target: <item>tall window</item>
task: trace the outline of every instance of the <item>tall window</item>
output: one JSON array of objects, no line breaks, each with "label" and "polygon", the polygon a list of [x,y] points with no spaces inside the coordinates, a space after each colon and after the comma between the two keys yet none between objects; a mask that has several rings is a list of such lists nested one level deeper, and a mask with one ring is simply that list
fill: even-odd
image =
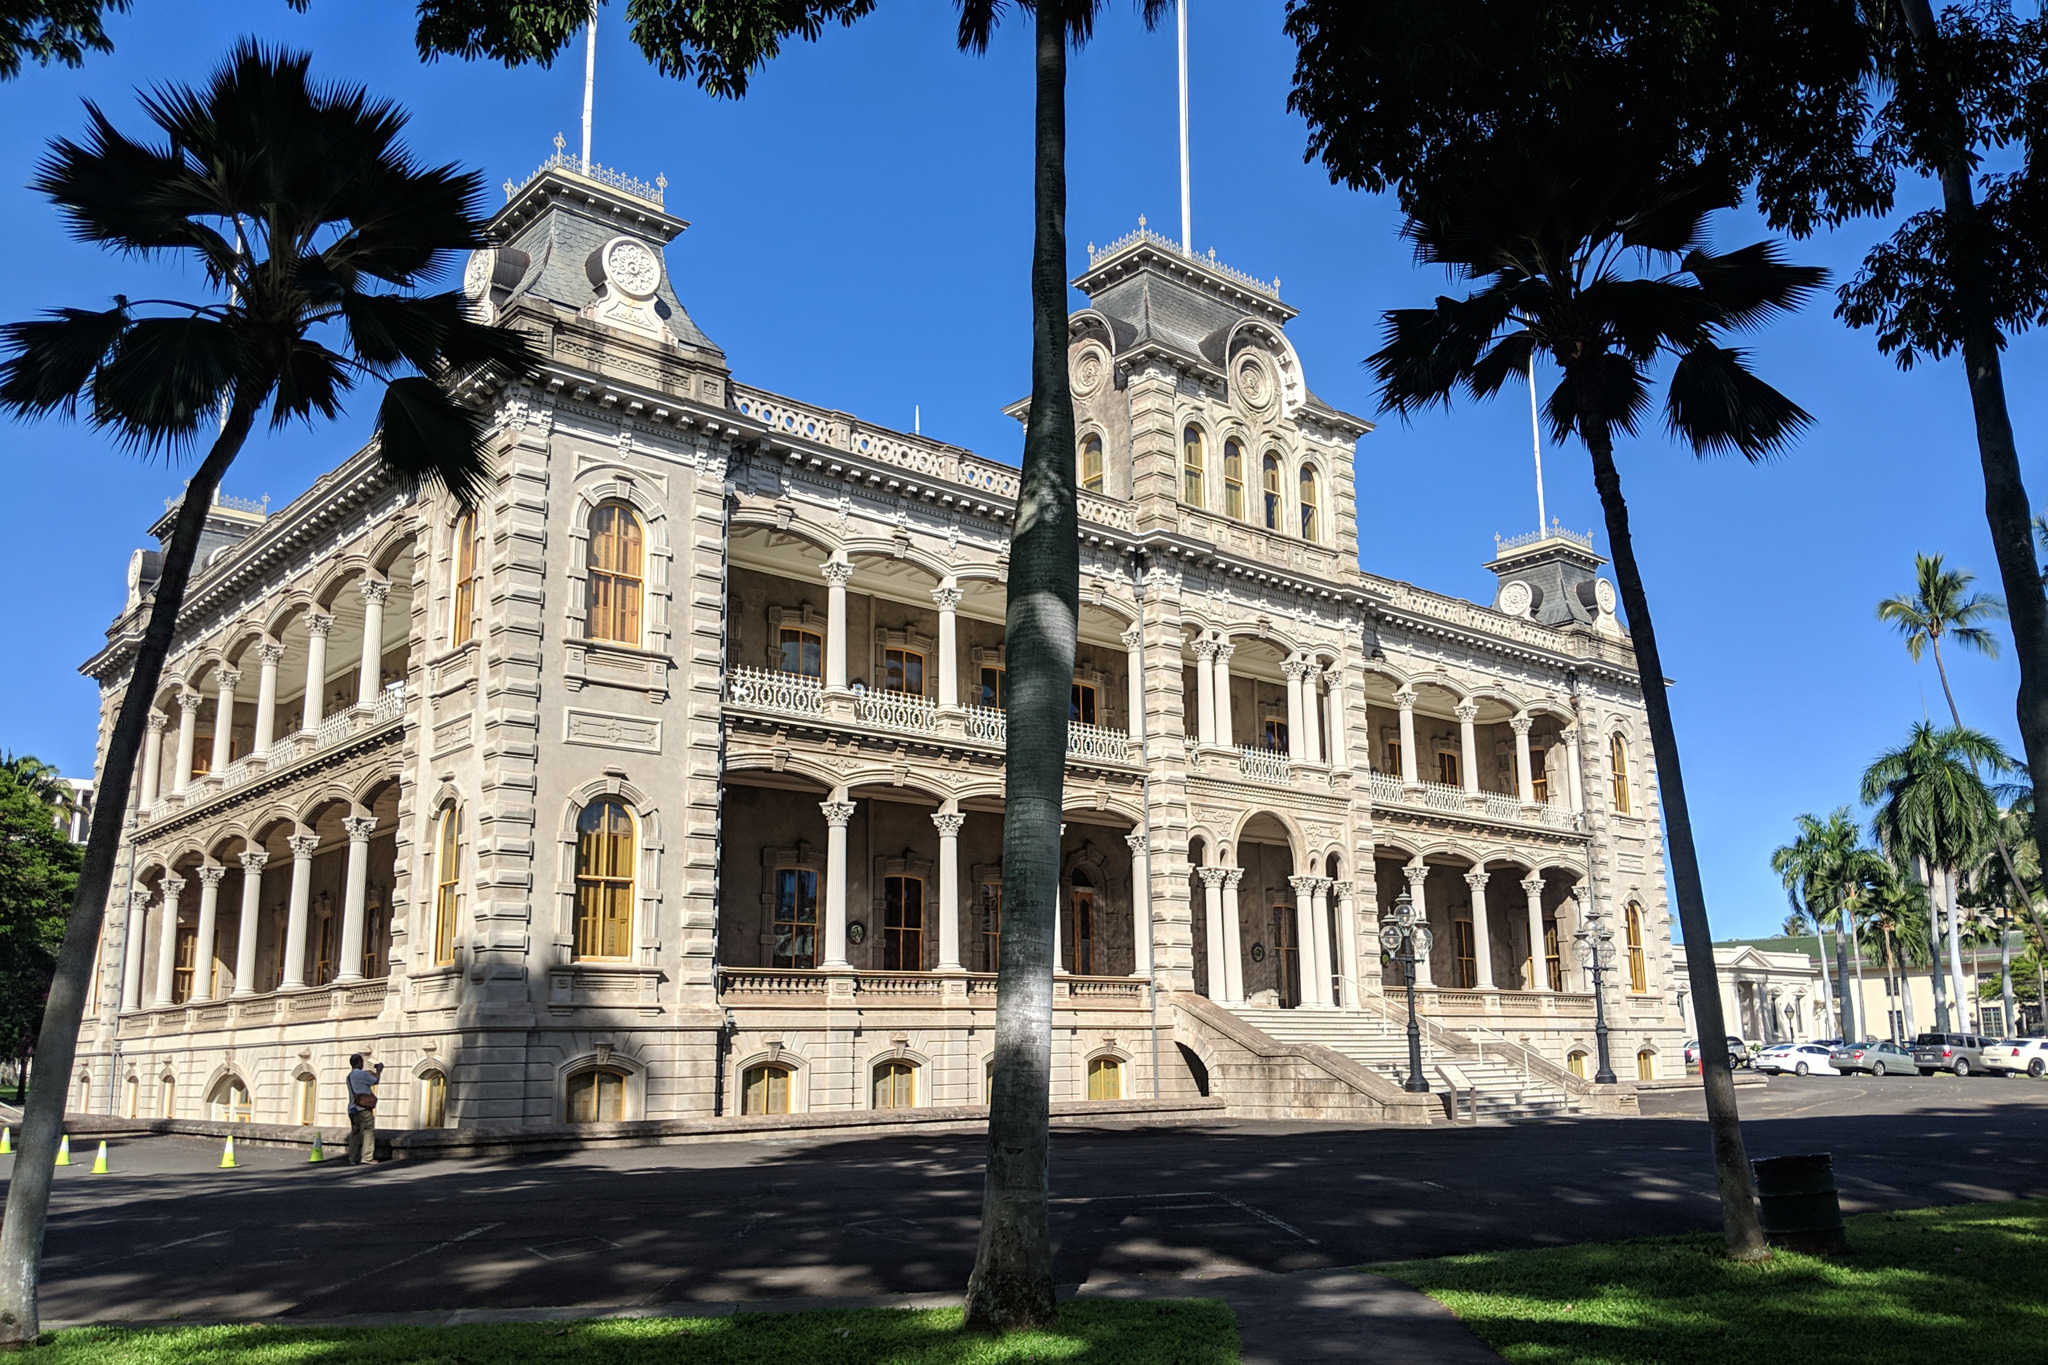
[{"label": "tall window", "polygon": [[188,1002],[193,998],[198,938],[196,926],[179,925],[176,930],[172,1000],[176,1003]]},{"label": "tall window", "polygon": [[570,1078],[568,1088],[568,1122],[575,1124],[620,1121],[624,1116],[625,1074],[608,1068],[581,1072]]},{"label": "tall window", "polygon": [[923,930],[924,882],[916,877],[890,876],[884,879],[883,970],[916,971],[924,968]]},{"label": "tall window", "polygon": [[878,1109],[904,1109],[915,1107],[915,1066],[905,1061],[888,1061],[876,1067],[873,1074],[873,1108]]},{"label": "tall window", "polygon": [[1284,753],[1288,751],[1288,726],[1286,721],[1276,718],[1266,718],[1262,724],[1262,738],[1264,746],[1267,750]]},{"label": "tall window", "polygon": [[303,1126],[311,1126],[317,1124],[317,1081],[312,1075],[303,1075],[297,1078],[296,1097],[296,1124]]},{"label": "tall window", "polygon": [[1300,955],[1296,932],[1298,922],[1292,904],[1275,904],[1271,910],[1272,936],[1277,962],[1278,987],[1282,1004],[1288,1007],[1298,1006],[1301,1001]]},{"label": "tall window", "polygon": [[988,880],[980,884],[978,899],[982,949],[982,971],[995,972],[1000,970],[1001,914],[1002,889],[1000,881]]},{"label": "tall window", "polygon": [[792,1074],[788,1068],[772,1064],[753,1067],[746,1070],[742,1079],[742,1114],[787,1114],[791,1112],[790,1083]]},{"label": "tall window", "polygon": [[579,817],[576,869],[575,951],[579,959],[627,959],[629,953],[634,877],[635,838],[632,820],[623,803],[609,798],[592,802]]},{"label": "tall window", "polygon": [[1399,740],[1390,740],[1386,742],[1388,768],[1388,772],[1398,776],[1402,771],[1402,750]]},{"label": "tall window", "polygon": [[1072,685],[1070,705],[1070,722],[1093,725],[1098,723],[1098,690],[1093,685],[1076,683]]},{"label": "tall window", "polygon": [[1549,800],[1548,780],[1543,749],[1531,749],[1531,787],[1534,800],[1538,805],[1547,804]]},{"label": "tall window", "polygon": [[1227,516],[1241,521],[1244,517],[1244,464],[1242,447],[1238,441],[1232,439],[1226,441],[1224,453],[1224,509]]},{"label": "tall window", "polygon": [[1104,490],[1104,468],[1102,439],[1096,435],[1090,435],[1083,441],[1079,461],[1079,486],[1086,491],[1100,493]]},{"label": "tall window", "polygon": [[1319,539],[1319,481],[1313,468],[1305,465],[1300,472],[1299,481],[1301,535],[1304,539],[1313,541]]},{"label": "tall window", "polygon": [[419,1122],[417,1126],[423,1128],[439,1128],[447,1126],[447,1080],[442,1072],[430,1072],[420,1078],[419,1092],[420,1096]]},{"label": "tall window", "polygon": [[1447,786],[1459,786],[1461,782],[1461,760],[1459,754],[1440,750],[1437,754],[1438,778],[1439,782]]},{"label": "tall window", "polygon": [[817,678],[822,678],[822,660],[823,638],[819,633],[801,629],[779,628],[780,668],[781,672]]},{"label": "tall window", "polygon": [[123,1116],[131,1119],[139,1117],[138,1110],[139,1081],[136,1076],[129,1076],[125,1083],[125,1103]]},{"label": "tall window", "polygon": [[919,696],[924,696],[925,655],[919,651],[889,647],[884,652],[884,691]]},{"label": "tall window", "polygon": [[442,815],[436,849],[436,889],[433,949],[435,966],[452,965],[460,904],[460,859],[461,819],[459,807],[451,806]]},{"label": "tall window", "polygon": [[161,1118],[176,1118],[176,1081],[167,1075],[161,1082]]},{"label": "tall window", "polygon": [[984,707],[1001,710],[1004,704],[1003,698],[1004,670],[998,667],[984,667],[980,669],[979,692],[979,704]]},{"label": "tall window", "polygon": [[1630,813],[1628,780],[1628,761],[1625,741],[1620,731],[1615,731],[1610,738],[1610,761],[1612,773],[1613,806],[1617,813]]},{"label": "tall window", "polygon": [[810,869],[784,868],[776,872],[774,919],[773,967],[809,969],[816,966],[817,897],[816,872]]},{"label": "tall window", "polygon": [[474,633],[478,583],[479,539],[476,517],[473,513],[464,513],[455,524],[452,545],[454,564],[450,643],[457,647],[470,641]]},{"label": "tall window", "polygon": [[1280,461],[1275,453],[1268,453],[1262,459],[1262,522],[1266,529],[1277,530],[1280,521],[1282,493]]},{"label": "tall window", "polygon": [[1103,1100],[1120,1100],[1123,1096],[1121,1061],[1114,1057],[1097,1057],[1088,1063],[1088,1099],[1092,1101]]},{"label": "tall window", "polygon": [[1477,984],[1475,944],[1473,923],[1470,918],[1452,920],[1455,982],[1458,989],[1475,989]]},{"label": "tall window", "polygon": [[1655,1053],[1645,1050],[1637,1053],[1638,1079],[1647,1081],[1655,1079]]},{"label": "tall window", "polygon": [[1582,1051],[1572,1051],[1567,1058],[1567,1067],[1573,1075],[1581,1079],[1586,1079],[1588,1075],[1587,1068],[1587,1054]]},{"label": "tall window", "polygon": [[643,560],[643,528],[637,515],[623,504],[605,503],[593,512],[590,525],[588,572],[588,638],[638,646],[642,640]]},{"label": "tall window", "polygon": [[1094,956],[1093,916],[1096,905],[1096,892],[1085,873],[1076,871],[1071,889],[1071,918],[1072,934],[1069,946],[1068,970],[1081,975],[1093,975],[1096,971]]},{"label": "tall window", "polygon": [[1625,911],[1625,932],[1631,990],[1636,993],[1645,993],[1648,988],[1643,932],[1643,917],[1640,905],[1631,903]]},{"label": "tall window", "polygon": [[1560,955],[1560,939],[1557,922],[1553,916],[1544,915],[1543,922],[1547,979],[1551,991],[1563,992],[1564,987],[1562,959]]},{"label": "tall window", "polygon": [[1194,426],[1188,426],[1183,431],[1183,501],[1197,507],[1205,506],[1205,449],[1202,434]]}]

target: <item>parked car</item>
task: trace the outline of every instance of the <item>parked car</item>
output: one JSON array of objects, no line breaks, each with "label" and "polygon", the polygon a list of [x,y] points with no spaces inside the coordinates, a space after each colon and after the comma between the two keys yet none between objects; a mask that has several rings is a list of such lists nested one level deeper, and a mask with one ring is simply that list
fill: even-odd
[{"label": "parked car", "polygon": [[1755,1069],[1771,1074],[1790,1072],[1799,1076],[1840,1074],[1831,1063],[1829,1049],[1817,1043],[1781,1043],[1765,1049],[1755,1058],[1753,1065]]},{"label": "parked car", "polygon": [[1957,1033],[1923,1033],[1916,1038],[1912,1049],[1914,1062],[1920,1074],[1925,1076],[1946,1070],[1961,1078],[1984,1069],[1983,1048],[1986,1041],[1977,1035]]},{"label": "parked car", "polygon": [[1983,1061],[1986,1071],[1993,1074],[2023,1074],[2038,1080],[2048,1071],[2048,1039],[2031,1039],[2009,1038],[1990,1043],[1983,1048]]},{"label": "parked car", "polygon": [[[1730,1035],[1726,1039],[1731,1067],[1739,1068],[1749,1064],[1750,1056],[1746,1041],[1738,1037]],[[1697,1040],[1688,1040],[1685,1045],[1684,1057],[1688,1068],[1697,1068],[1700,1062],[1700,1046]]]},{"label": "parked car", "polygon": [[1908,1050],[1889,1040],[1875,1040],[1867,1042],[1847,1044],[1833,1049],[1830,1054],[1830,1061],[1839,1073],[1868,1073],[1879,1078],[1891,1074],[1907,1074],[1916,1067],[1912,1055]]}]

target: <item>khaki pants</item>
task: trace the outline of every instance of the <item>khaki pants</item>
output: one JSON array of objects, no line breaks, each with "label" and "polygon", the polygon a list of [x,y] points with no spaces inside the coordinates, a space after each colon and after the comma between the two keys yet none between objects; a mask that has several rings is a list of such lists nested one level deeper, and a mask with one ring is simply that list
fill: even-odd
[{"label": "khaki pants", "polygon": [[346,1159],[348,1164],[358,1164],[364,1162],[375,1163],[374,1112],[352,1107],[348,1112],[350,1131],[346,1145]]}]

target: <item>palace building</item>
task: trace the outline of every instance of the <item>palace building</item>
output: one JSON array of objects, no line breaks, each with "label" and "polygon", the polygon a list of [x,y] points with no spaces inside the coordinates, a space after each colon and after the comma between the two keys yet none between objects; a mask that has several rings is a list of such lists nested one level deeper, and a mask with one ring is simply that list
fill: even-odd
[{"label": "palace building", "polygon": [[[684,228],[655,188],[559,154],[513,188],[465,282],[480,313],[531,336],[547,358],[541,377],[468,395],[491,420],[496,485],[474,513],[392,482],[366,447],[283,508],[218,499],[155,707],[74,1081],[74,1108],[130,1116],[339,1123],[348,1053],[387,1063],[380,1127],[520,1126],[985,1104],[1002,916],[1005,574],[1018,474],[1001,461],[748,386],[691,318],[663,250]],[[1632,654],[1591,539],[1556,528],[1497,546],[1489,605],[1433,593],[1360,568],[1360,510],[1374,503],[1367,423],[1316,398],[1276,288],[1139,227],[1091,256],[1071,337],[1082,543],[1080,638],[1069,727],[1054,1039],[1054,1100],[1131,1103],[1208,1095],[1247,1115],[1398,1119],[1545,1113],[1618,1103],[1634,1079],[1681,1076],[1684,981],[1672,958],[1654,772]],[[1432,1098],[1403,1093],[1405,997],[1380,951],[1380,922],[1405,895],[1435,933],[1417,977]],[[137,551],[126,606],[84,671],[101,685],[103,736],[124,696],[159,558]],[[1589,915],[1612,932],[1603,1006],[1622,1087],[1591,1087],[1596,997],[1580,952]]]}]

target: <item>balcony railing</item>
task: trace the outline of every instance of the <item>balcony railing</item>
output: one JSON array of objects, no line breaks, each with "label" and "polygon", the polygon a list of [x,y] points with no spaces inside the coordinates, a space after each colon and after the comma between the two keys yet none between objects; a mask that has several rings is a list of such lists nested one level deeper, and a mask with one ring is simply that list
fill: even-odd
[{"label": "balcony railing", "polygon": [[[1398,775],[1371,769],[1363,775],[1366,788],[1375,803],[1460,812],[1469,812],[1468,797],[1462,788],[1440,783],[1422,783],[1418,791],[1405,787]],[[1514,794],[1484,791],[1480,810],[1486,818],[1574,831],[1584,828],[1583,816],[1561,802],[1540,803],[1533,808],[1523,806]]]},{"label": "balcony railing", "polygon": [[970,705],[965,708],[965,734],[968,739],[997,745],[1005,745],[1007,736],[1006,715],[1001,709]]},{"label": "balcony railing", "polygon": [[854,695],[854,719],[859,723],[890,731],[920,735],[936,734],[938,730],[938,710],[935,702],[918,696],[884,691],[871,691]]},{"label": "balcony railing", "polygon": [[1505,793],[1484,792],[1484,809],[1488,816],[1497,819],[1522,819],[1521,805],[1517,797]]},{"label": "balcony railing", "polygon": [[1462,811],[1466,805],[1466,795],[1463,788],[1437,782],[1426,782],[1422,784],[1422,804],[1429,808],[1450,811]]},{"label": "balcony railing", "polygon": [[743,667],[730,670],[727,679],[727,700],[731,703],[793,716],[814,717],[823,712],[821,680],[811,676],[757,668]]},{"label": "balcony railing", "polygon": [[1131,741],[1127,732],[1106,727],[1070,721],[1068,728],[1067,753],[1069,757],[1097,759],[1121,763],[1130,761]]},{"label": "balcony railing", "polygon": [[[355,706],[324,718],[313,728],[277,739],[265,754],[244,756],[223,769],[210,789],[198,785],[204,774],[194,777],[182,799],[182,806],[192,807],[234,791],[253,782],[260,774],[276,772],[300,760],[337,745],[357,735],[404,718],[409,693],[401,683],[379,694],[368,707]],[[175,810],[168,792],[143,812],[145,822],[161,821]],[[173,774],[166,772],[162,780],[169,784]],[[262,759],[260,772],[255,762]]]},{"label": "balcony railing", "polygon": [[1291,762],[1288,754],[1283,751],[1260,747],[1244,746],[1239,749],[1239,773],[1244,779],[1278,785],[1291,785]]}]

